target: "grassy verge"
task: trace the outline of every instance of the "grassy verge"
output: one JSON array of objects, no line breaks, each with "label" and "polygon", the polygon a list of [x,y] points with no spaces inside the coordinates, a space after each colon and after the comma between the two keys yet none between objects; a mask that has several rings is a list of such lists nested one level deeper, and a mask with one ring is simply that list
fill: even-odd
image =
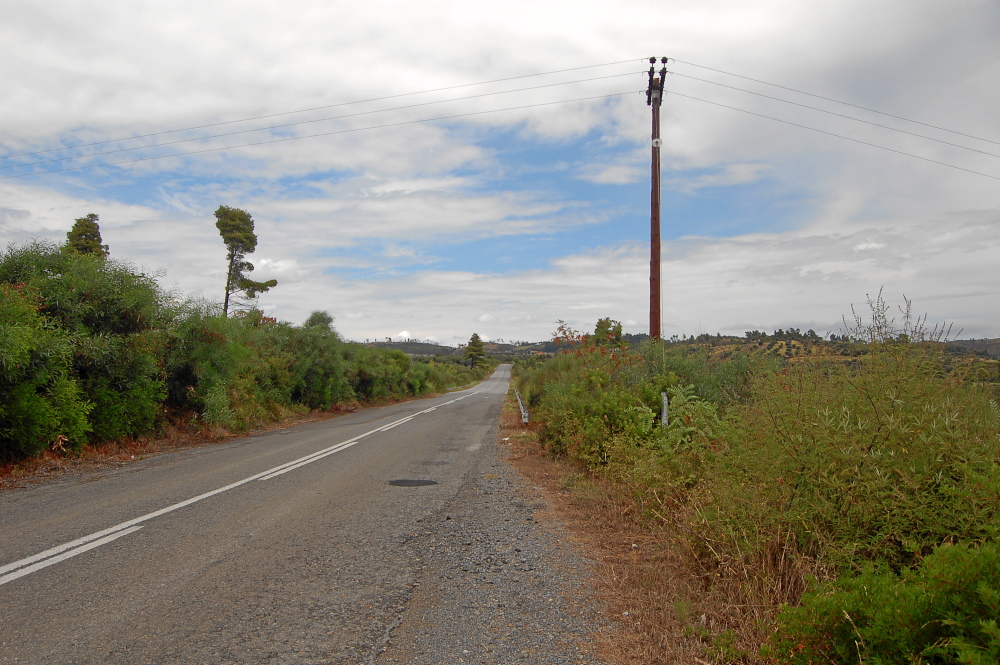
[{"label": "grassy verge", "polygon": [[[517,385],[532,407],[531,435],[538,452],[564,464],[563,490],[580,496],[604,522],[589,529],[615,534],[613,544],[595,544],[627,584],[612,595],[637,599],[635,608],[621,608],[624,630],[650,651],[632,650],[631,656],[650,662],[700,659],[707,662],[988,663],[1000,649],[1000,556],[995,545],[1000,517],[1000,417],[996,386],[977,380],[968,362],[944,356],[941,345],[922,337],[920,326],[892,329],[877,308],[873,323],[853,337],[848,354],[769,357],[739,349],[712,354],[700,346],[647,345],[631,350],[587,344],[520,373]],[[671,397],[670,422],[659,419],[660,393]],[[627,541],[632,568],[618,551]]]}]

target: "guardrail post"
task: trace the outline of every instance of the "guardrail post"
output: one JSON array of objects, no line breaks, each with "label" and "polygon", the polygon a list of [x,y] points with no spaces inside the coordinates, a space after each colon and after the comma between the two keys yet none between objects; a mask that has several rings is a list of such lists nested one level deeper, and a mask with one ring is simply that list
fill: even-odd
[{"label": "guardrail post", "polygon": [[515,388],[515,393],[519,406],[521,413],[522,419],[522,423],[529,423],[529,414],[526,408],[518,391]]}]

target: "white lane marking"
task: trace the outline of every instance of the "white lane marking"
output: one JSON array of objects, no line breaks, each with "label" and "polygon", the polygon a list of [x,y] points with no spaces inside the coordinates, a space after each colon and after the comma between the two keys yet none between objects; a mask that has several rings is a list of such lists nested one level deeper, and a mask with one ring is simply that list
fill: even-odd
[{"label": "white lane marking", "polygon": [[412,420],[415,416],[415,415],[395,422],[388,425],[380,429],[379,431],[384,432],[392,429],[398,426],[406,423]]},{"label": "white lane marking", "polygon": [[[306,456],[293,460],[227,485],[141,516],[54,547],[39,553],[0,567],[0,585],[42,568],[93,548],[137,530],[137,525],[256,480],[266,480],[295,469],[352,446],[367,436],[390,429],[412,419],[424,411],[403,418]],[[479,392],[475,391],[444,403],[435,408],[454,403]],[[23,569],[14,574],[5,574],[18,569]],[[36,562],[46,560],[42,566]]]},{"label": "white lane marking", "polygon": [[341,451],[354,445],[370,433],[382,431],[383,430],[373,430],[373,431],[323,450],[316,454],[301,459],[292,465],[281,467],[266,475],[256,478],[261,481],[273,478],[306,465],[323,458]]},{"label": "white lane marking", "polygon": [[121,530],[97,540],[92,541],[53,557],[0,577],[0,585],[4,584],[49,566],[113,541],[121,537],[144,528],[140,526],[134,526],[127,529]]}]

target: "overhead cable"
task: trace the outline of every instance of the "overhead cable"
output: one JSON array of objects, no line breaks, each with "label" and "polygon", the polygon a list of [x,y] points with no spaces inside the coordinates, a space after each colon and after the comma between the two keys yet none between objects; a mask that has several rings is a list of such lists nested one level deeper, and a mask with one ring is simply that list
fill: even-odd
[{"label": "overhead cable", "polygon": [[131,140],[219,126],[327,109],[417,95],[522,79],[623,64],[633,63],[640,59],[632,59],[584,66],[516,76],[431,89],[410,92],[308,108],[263,115],[182,128],[166,130],[139,135],[110,139],[71,146],[28,152],[5,155],[1,158],[21,157],[57,151]]},{"label": "overhead cable", "polygon": [[504,91],[483,93],[443,100],[424,102],[389,108],[372,110],[315,119],[304,120],[268,126],[163,142],[140,146],[114,149],[85,155],[41,160],[30,162],[0,166],[1,170],[82,159],[112,154],[179,144],[263,131],[285,128],[300,125],[361,116],[445,103],[554,87],[599,80],[629,76],[642,72],[629,72],[624,74],[618,74],[566,82],[555,83]]},{"label": "overhead cable", "polygon": [[669,74],[702,82],[758,96],[796,106],[863,123],[896,132],[932,141],[978,153],[994,157],[1000,158],[1000,154],[996,154],[943,140],[881,124],[847,115],[842,114],[757,92],[671,71]]},{"label": "overhead cable", "polygon": [[964,171],[1000,181],[1000,177],[977,171],[891,148],[820,129],[781,119],[748,110],[671,91],[666,94],[681,97],[729,109],[794,126],[861,144],[866,145],[902,155]]},{"label": "overhead cable", "polygon": [[221,151],[284,142],[387,128],[502,112],[577,102],[612,98],[646,91],[644,89],[573,99],[539,103],[505,108],[463,113],[451,115],[358,128],[346,129],[293,137],[285,137],[231,146],[208,148],[200,150],[94,164],[62,168],[32,173],[0,176],[0,179],[20,178],[47,174],[155,160]]},{"label": "overhead cable", "polygon": [[783,89],[801,94],[852,107],[874,113],[955,134],[994,144],[1000,145],[1000,141],[996,141],[935,125],[851,103],[778,84],[695,63],[674,58],[668,58],[676,62],[728,75]]}]

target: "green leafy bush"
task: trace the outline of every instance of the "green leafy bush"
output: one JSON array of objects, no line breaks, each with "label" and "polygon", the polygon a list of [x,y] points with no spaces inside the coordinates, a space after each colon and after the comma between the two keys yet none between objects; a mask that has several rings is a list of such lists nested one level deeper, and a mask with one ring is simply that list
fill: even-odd
[{"label": "green leafy bush", "polygon": [[335,331],[327,324],[292,328],[289,341],[294,351],[294,359],[291,369],[294,384],[290,398],[295,402],[304,404],[312,409],[329,409],[334,403],[351,401],[355,395],[345,376],[344,344],[340,341]]},{"label": "green leafy bush", "polygon": [[807,665],[813,663],[900,665],[927,663],[982,665],[1000,663],[1000,548],[995,544],[975,545],[940,546],[917,567],[899,576],[888,570],[869,568],[859,576],[846,578],[825,584],[805,595],[800,607],[788,607],[779,615],[777,633],[764,653],[765,657],[780,663]]},{"label": "green leafy bush", "polygon": [[65,332],[72,345],[71,376],[91,407],[88,413],[91,440],[97,441],[144,433],[152,428],[164,395],[162,379],[157,363],[159,352],[156,331],[162,324],[164,297],[153,279],[139,273],[128,263],[109,259],[97,254],[86,255],[63,251],[53,245],[34,243],[21,247],[9,247],[0,258],[0,283],[26,283],[38,294],[39,312]]},{"label": "green leafy bush", "polygon": [[[172,408],[193,410],[207,423],[241,431],[268,421],[280,413],[282,408],[293,405],[297,384],[293,368],[296,362],[293,327],[287,324],[264,320],[258,313],[227,318],[220,315],[217,305],[191,302],[181,306],[167,332],[165,362],[167,392]],[[297,370],[303,375],[306,371],[304,357]]]},{"label": "green leafy bush", "polygon": [[[519,371],[518,385],[551,453],[578,458],[631,490],[643,513],[662,525],[664,544],[697,582],[700,598],[711,598],[718,636],[733,630],[732,652],[753,654],[771,631],[779,606],[797,603],[811,578],[863,585],[911,593],[894,582],[906,571],[968,551],[958,545],[996,541],[1000,524],[1000,418],[993,387],[968,374],[973,365],[943,354],[943,346],[917,322],[895,326],[880,298],[872,303],[873,323],[858,325],[839,343],[786,359],[746,347],[649,343],[609,353],[581,344],[564,354]],[[948,633],[949,659],[936,650],[909,662],[996,662],[993,642],[962,643],[968,634]],[[989,589],[968,577],[952,576],[955,596],[976,597],[997,616]],[[656,422],[663,390],[671,397],[669,425]],[[879,601],[854,595],[847,612],[885,601]],[[809,608],[794,616],[804,626],[809,626]],[[987,621],[979,635],[993,636],[997,629]],[[809,600],[811,609],[821,608],[823,600]],[[752,609],[753,620],[744,620],[746,607]],[[884,662],[866,655],[860,662]],[[804,657],[799,662],[832,662]]]},{"label": "green leafy bush", "polygon": [[55,444],[71,449],[84,445],[90,426],[86,418],[92,407],[82,397],[79,387],[70,374],[70,361],[73,350],[72,338],[49,321],[39,312],[40,302],[36,290],[23,285],[12,286],[0,284],[0,458],[12,458],[35,454]]},{"label": "green leafy bush", "polygon": [[239,431],[308,409],[328,409],[337,403],[397,399],[470,383],[487,375],[490,362],[473,369],[451,362],[414,362],[403,352],[344,343],[333,328],[330,314],[315,311],[301,328],[275,320],[254,309],[226,318],[218,305],[178,300],[161,291],[154,280],[128,263],[97,253],[84,254],[39,242],[8,247],[0,256],[0,407],[0,456],[15,457],[34,454],[50,445],[72,450],[88,443],[148,433],[167,409],[176,414],[191,414],[193,421]]}]

